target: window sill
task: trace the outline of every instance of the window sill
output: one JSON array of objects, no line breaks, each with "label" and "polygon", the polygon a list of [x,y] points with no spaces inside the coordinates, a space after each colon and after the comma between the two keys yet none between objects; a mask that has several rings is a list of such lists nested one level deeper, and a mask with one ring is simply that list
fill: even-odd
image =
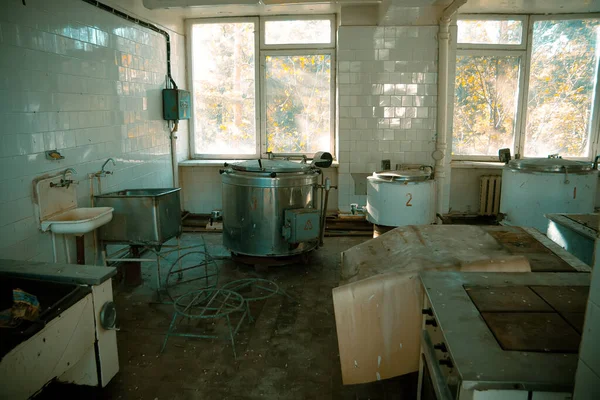
[{"label": "window sill", "polygon": [[490,169],[501,169],[506,165],[502,162],[480,161],[451,161],[450,166],[452,169],[457,168],[457,169],[464,168],[469,168]]},{"label": "window sill", "polygon": [[182,161],[177,164],[181,167],[224,167],[224,163],[230,163],[239,162],[245,160],[224,160],[226,159],[218,160],[207,160],[191,159],[189,160]]},{"label": "window sill", "polygon": [[[202,160],[196,159],[194,160],[187,160],[179,162],[178,165],[181,167],[224,167],[224,163],[232,163],[246,161],[248,160]],[[334,161],[330,168],[337,168],[339,165],[339,161]]]}]

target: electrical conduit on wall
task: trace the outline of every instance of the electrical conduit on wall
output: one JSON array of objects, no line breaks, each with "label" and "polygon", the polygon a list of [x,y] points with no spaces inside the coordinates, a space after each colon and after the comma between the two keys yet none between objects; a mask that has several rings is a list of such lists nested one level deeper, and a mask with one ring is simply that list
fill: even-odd
[{"label": "electrical conduit on wall", "polygon": [[[164,30],[159,28],[155,25],[143,21],[105,4],[94,0],[81,0],[87,3],[105,11],[141,26],[159,33],[165,37],[166,43],[167,82],[171,84],[173,89],[177,89],[178,87],[172,76],[171,69],[171,42],[169,33]],[[177,146],[176,142],[177,138],[176,134],[178,127],[178,122],[175,122],[170,134],[171,148],[172,170],[173,187],[179,187],[177,151]]]}]

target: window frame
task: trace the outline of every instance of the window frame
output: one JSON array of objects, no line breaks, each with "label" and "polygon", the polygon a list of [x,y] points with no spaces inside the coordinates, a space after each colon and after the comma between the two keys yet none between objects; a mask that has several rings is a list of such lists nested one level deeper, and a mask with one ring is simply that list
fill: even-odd
[{"label": "window frame", "polygon": [[[522,45],[473,44],[463,43],[458,43],[458,36],[456,40],[456,53],[454,59],[454,63],[459,55],[507,55],[518,53],[522,54],[522,58],[519,75],[517,106],[515,121],[515,127],[513,147],[513,156],[518,155],[522,158],[533,158],[524,156],[526,133],[530,66],[533,43],[533,27],[535,22],[547,20],[567,20],[600,19],[600,13],[583,14],[528,15],[466,14],[458,15],[457,20],[523,20]],[[589,129],[589,155],[585,157],[568,157],[573,160],[592,161],[599,150],[600,130],[600,68],[597,67],[596,85],[593,92],[592,103],[592,116]],[[451,159],[457,161],[498,161],[498,156],[466,155],[452,155]],[[449,119],[452,125],[452,130],[451,144],[454,138],[454,126],[453,122],[454,112],[454,98],[456,91],[455,78],[449,84],[452,89],[452,115]]]},{"label": "window frame", "polygon": [[[251,155],[249,154],[208,154],[196,153],[195,121],[195,117],[192,111],[192,116],[189,121],[189,135],[190,145],[189,154],[192,159],[201,159],[205,160],[218,159],[250,159],[255,158],[260,151],[260,139],[258,134],[260,129],[260,93],[259,88],[260,68],[258,58],[256,54],[259,50],[259,42],[258,35],[255,34],[254,41],[255,51],[254,64],[255,88],[254,92],[255,102],[255,132],[256,140],[255,153]],[[233,17],[231,18],[218,18],[192,19],[186,20],[186,32],[188,40],[186,40],[188,71],[188,79],[191,96],[192,110],[194,110],[194,85],[193,80],[194,60],[192,46],[192,30],[194,25],[201,24],[230,23],[254,23],[254,30],[258,29],[260,23],[258,17]]]},{"label": "window frame", "polygon": [[[335,22],[335,15],[282,15],[278,16],[270,16],[260,17],[260,29],[259,33],[260,39],[260,50],[270,50],[315,49],[330,49],[335,48],[336,43],[335,39],[336,35]],[[329,20],[331,28],[329,43],[311,43],[305,44],[301,43],[293,44],[265,44],[265,37],[266,31],[265,24],[266,22],[277,21],[285,21],[288,20]]]},{"label": "window frame", "polygon": [[[194,91],[193,76],[194,63],[192,51],[192,32],[193,26],[199,24],[220,23],[253,22],[255,27],[254,36],[255,53],[254,57],[255,71],[255,103],[256,149],[254,154],[216,154],[196,153],[195,122],[194,115],[189,121],[189,155],[191,159],[208,160],[243,160],[267,157],[266,124],[266,90],[265,61],[267,55],[300,55],[327,54],[331,56],[330,103],[330,152],[336,159],[336,106],[337,102],[336,89],[336,55],[337,51],[336,40],[336,15],[312,15],[257,16],[239,17],[205,18],[186,19],[186,26],[187,74],[193,110],[193,95]],[[331,20],[331,43],[320,44],[264,45],[264,25],[266,21],[301,20]],[[293,153],[299,156],[312,156],[314,153]]]},{"label": "window frame", "polygon": [[523,29],[522,36],[522,44],[485,44],[463,43],[458,43],[458,31],[457,34],[457,49],[460,48],[475,50],[482,49],[480,50],[485,50],[493,48],[495,50],[526,50],[528,42],[527,32],[528,26],[528,16],[526,15],[487,14],[483,15],[473,14],[462,14],[458,16],[457,21],[462,20],[473,20],[477,21],[486,20],[500,21],[511,20],[521,21]]},{"label": "window frame", "polygon": [[[263,157],[267,156],[267,119],[266,115],[267,111],[266,77],[266,57],[271,56],[300,55],[322,55],[320,54],[330,55],[331,59],[330,96],[330,147],[332,156],[335,152],[335,101],[336,103],[335,94],[335,63],[336,61],[334,49],[304,49],[296,49],[292,50],[262,50],[260,55],[261,73],[260,87],[262,108],[261,115],[261,154]],[[312,156],[314,153],[292,153],[294,154]]]}]

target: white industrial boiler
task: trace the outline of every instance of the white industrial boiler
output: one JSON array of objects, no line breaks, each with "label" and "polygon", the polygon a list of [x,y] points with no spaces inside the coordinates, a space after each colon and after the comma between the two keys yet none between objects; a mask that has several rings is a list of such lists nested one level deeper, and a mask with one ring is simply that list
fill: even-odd
[{"label": "white industrial boiler", "polygon": [[508,225],[534,227],[543,233],[547,231],[548,221],[543,215],[551,213],[591,213],[594,209],[598,179],[598,171],[592,167],[592,162],[583,162],[558,158],[533,158],[514,160],[510,161],[503,170],[502,177],[502,189],[500,207],[500,213],[504,215],[502,222]]},{"label": "white industrial boiler", "polygon": [[407,169],[376,172],[371,176],[367,178],[367,219],[374,224],[391,227],[407,225],[415,225],[430,224],[435,221],[434,203],[435,199],[435,185],[431,177],[431,167],[422,167],[418,169]]}]

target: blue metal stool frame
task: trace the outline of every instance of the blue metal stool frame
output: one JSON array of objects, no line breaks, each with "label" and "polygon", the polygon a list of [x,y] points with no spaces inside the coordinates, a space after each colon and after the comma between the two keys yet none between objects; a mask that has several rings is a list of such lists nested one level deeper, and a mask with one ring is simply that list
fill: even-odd
[{"label": "blue metal stool frame", "polygon": [[[274,296],[274,295],[279,294],[287,295],[279,289],[279,286],[274,281],[258,278],[246,278],[226,283],[220,289],[230,290],[240,294],[243,298],[246,308],[246,313],[248,314],[249,322],[255,321],[250,312],[249,303],[255,301],[264,300]],[[253,291],[255,289],[259,291],[256,296],[246,296],[238,291],[248,288]]]},{"label": "blue metal stool frame", "polygon": [[[240,294],[230,290],[220,289],[203,289],[189,292],[177,298],[174,303],[174,314],[161,349],[161,353],[163,352],[170,336],[218,339],[224,336],[189,333],[183,333],[175,332],[178,318],[192,320],[225,319],[229,331],[227,339],[230,340],[235,358],[237,359],[235,347],[235,337],[247,314],[248,310],[244,299]],[[237,312],[241,312],[241,317],[235,329],[233,329],[230,315]]]},{"label": "blue metal stool frame", "polygon": [[[179,256],[172,264],[166,276],[163,289],[171,302],[165,304],[174,304],[176,296],[170,289],[194,281],[203,280],[197,289],[212,289],[218,286],[219,272],[219,267],[214,258],[206,251],[192,251]],[[204,260],[197,262],[193,266],[183,267],[182,264],[188,256],[202,256]],[[197,277],[184,279],[182,274],[187,271],[196,270],[202,270],[203,268],[204,273]],[[209,266],[213,267],[214,271],[209,272]],[[173,276],[177,276],[176,280],[172,282]],[[211,277],[214,282],[210,283]]]}]

